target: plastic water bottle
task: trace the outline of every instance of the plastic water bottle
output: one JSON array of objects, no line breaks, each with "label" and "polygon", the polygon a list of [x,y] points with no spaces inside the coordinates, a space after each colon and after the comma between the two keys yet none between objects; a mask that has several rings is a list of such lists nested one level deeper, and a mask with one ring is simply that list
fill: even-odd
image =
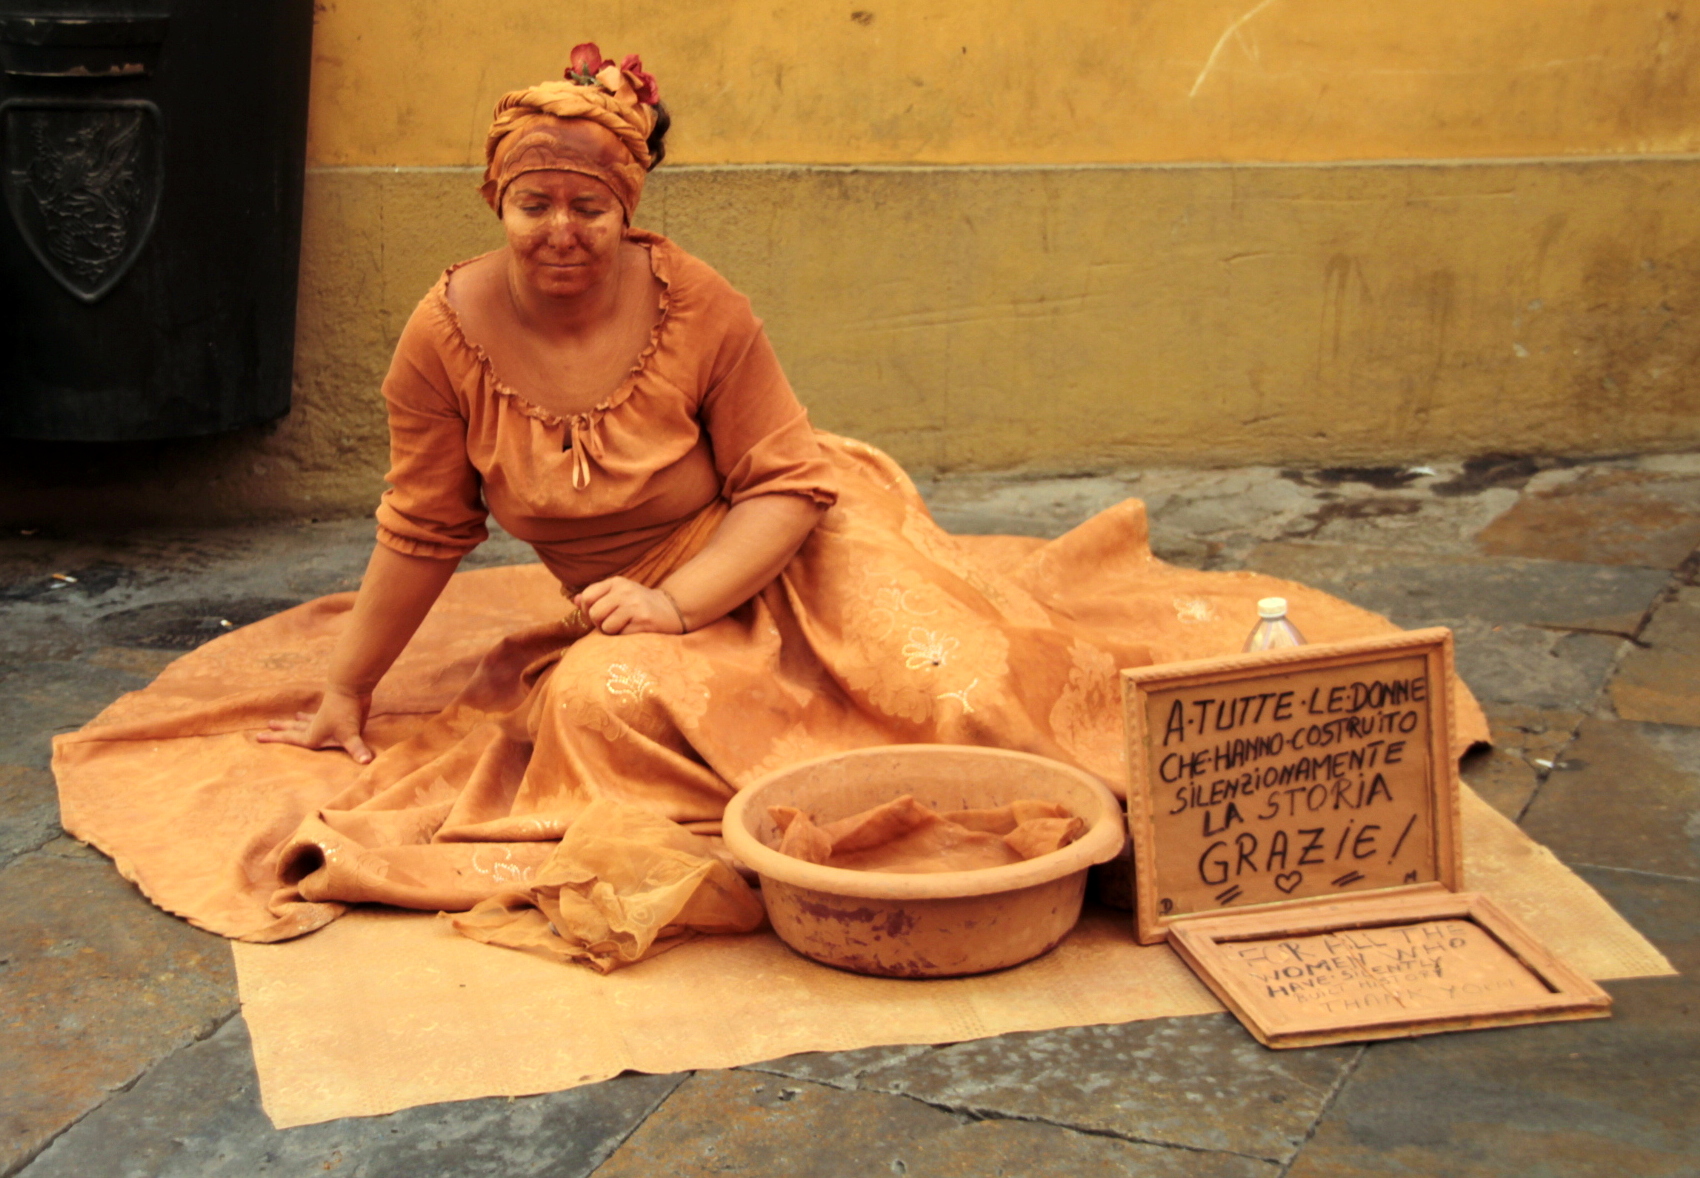
[{"label": "plastic water bottle", "polygon": [[1305,638],[1287,618],[1287,602],[1285,598],[1272,597],[1259,600],[1257,604],[1259,621],[1248,637],[1242,649],[1246,652],[1258,652],[1305,645]]}]

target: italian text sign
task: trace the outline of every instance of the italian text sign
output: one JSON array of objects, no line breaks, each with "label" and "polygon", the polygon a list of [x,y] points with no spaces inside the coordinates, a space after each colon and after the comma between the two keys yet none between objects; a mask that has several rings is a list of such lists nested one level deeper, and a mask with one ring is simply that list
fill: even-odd
[{"label": "italian text sign", "polygon": [[1129,697],[1133,779],[1130,796],[1141,896],[1157,919],[1432,881],[1454,883],[1437,827],[1451,801],[1444,718],[1443,660],[1413,649],[1350,656],[1336,648],[1311,660],[1261,666],[1245,658],[1239,671],[1145,678]]}]

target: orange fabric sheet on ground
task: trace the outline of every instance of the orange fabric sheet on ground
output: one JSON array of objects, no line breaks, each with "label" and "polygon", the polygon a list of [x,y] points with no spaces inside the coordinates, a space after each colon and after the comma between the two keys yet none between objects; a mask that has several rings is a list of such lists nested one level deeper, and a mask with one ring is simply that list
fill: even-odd
[{"label": "orange fabric sheet on ground", "polygon": [[[496,951],[454,934],[441,919],[391,910],[362,910],[311,937],[274,945],[238,943],[235,952],[243,1011],[251,1033],[264,1108],[279,1128],[452,1100],[554,1091],[607,1078],[628,1069],[654,1073],[736,1066],[805,1051],[831,1051],[892,1044],[955,1042],[1003,1033],[1215,1012],[1221,1005],[1166,946],[1138,946],[1127,914],[1093,910],[1054,952],[1015,969],[977,977],[923,981],[861,977],[821,966],[793,954],[770,933],[702,938],[608,976],[560,966],[530,954]],[[1463,809],[1467,888],[1486,892],[1561,957],[1596,980],[1672,973],[1669,963],[1588,885],[1466,788]]]},{"label": "orange fabric sheet on ground", "polygon": [[[268,720],[315,707],[330,650],[348,617],[352,594],[319,599],[214,640],[171,665],[147,689],[123,697],[82,730],[54,742],[64,828],[102,850],[157,904],[221,935],[263,942],[321,929],[358,902],[457,912],[526,887],[545,869],[564,834],[599,800],[637,806],[699,834],[716,834],[729,797],[767,772],[820,755],[891,743],[944,743],[1010,748],[1070,763],[1124,789],[1119,668],[1226,654],[1238,650],[1264,596],[1283,595],[1310,640],[1326,642],[1398,631],[1388,620],[1308,587],[1249,572],[1203,572],[1169,565],[1151,556],[1143,504],[1129,499],[1056,539],[952,536],[936,526],[911,481],[888,456],[857,441],[817,435],[839,499],[776,580],[733,613],[688,634],[613,636],[570,628],[557,581],[543,565],[459,573],[378,689],[366,737],[378,756],[364,767],[337,753],[255,742]],[[664,569],[689,556],[711,519],[699,513],[628,569]],[[1456,692],[1458,749],[1488,735],[1480,710],[1461,684]]]}]

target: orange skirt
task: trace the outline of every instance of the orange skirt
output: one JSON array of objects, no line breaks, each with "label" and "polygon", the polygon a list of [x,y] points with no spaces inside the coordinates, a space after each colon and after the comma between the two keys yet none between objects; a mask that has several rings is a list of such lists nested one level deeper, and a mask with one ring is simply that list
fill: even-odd
[{"label": "orange skirt", "polygon": [[[1255,622],[1258,597],[1284,595],[1311,641],[1334,641],[1395,631],[1386,619],[1293,583],[1246,572],[1208,573],[1169,566],[1150,555],[1143,504],[1130,499],[1055,540],[950,536],[935,525],[911,482],[890,458],[863,443],[821,436],[840,480],[840,498],[777,580],[729,616],[685,636],[587,634],[566,624],[561,589],[540,564],[459,573],[376,693],[367,738],[379,755],[364,767],[340,753],[256,742],[268,720],[315,708],[329,657],[354,595],[327,596],[216,639],[173,663],[148,688],[121,698],[81,731],[57,739],[54,760],[65,830],[103,850],[158,905],[223,936],[271,942],[315,930],[358,901],[458,912],[526,884],[580,814],[595,800],[634,804],[700,833],[714,833],[732,792],[776,767],[836,751],[897,742],[963,743],[1030,751],[1084,768],[1124,791],[1119,667],[1234,653]],[[653,583],[694,552],[718,516],[709,512],[627,571]],[[1488,736],[1479,707],[1459,686],[1458,750]]]}]

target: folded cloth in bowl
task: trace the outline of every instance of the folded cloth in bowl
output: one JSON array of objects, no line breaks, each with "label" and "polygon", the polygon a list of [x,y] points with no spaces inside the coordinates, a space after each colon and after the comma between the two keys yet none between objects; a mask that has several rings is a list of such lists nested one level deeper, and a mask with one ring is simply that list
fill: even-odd
[{"label": "folded cloth in bowl", "polygon": [[813,863],[846,869],[898,873],[932,873],[992,868],[1031,859],[1071,844],[1085,832],[1086,823],[1059,804],[1037,800],[1020,800],[996,809],[963,810],[939,813],[917,801],[912,795],[905,795],[874,808],[819,826],[810,816],[793,807],[771,806],[768,812],[782,831],[779,852]]}]

